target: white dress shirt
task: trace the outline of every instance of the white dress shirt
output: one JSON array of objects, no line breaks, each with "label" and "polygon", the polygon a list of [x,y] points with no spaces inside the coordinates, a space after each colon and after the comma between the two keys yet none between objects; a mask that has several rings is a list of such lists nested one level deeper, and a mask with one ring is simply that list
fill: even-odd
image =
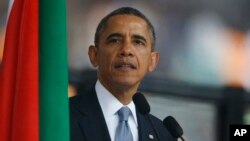
[{"label": "white dress shirt", "polygon": [[130,109],[132,113],[129,117],[128,119],[128,123],[130,127],[133,137],[133,141],[138,141],[138,126],[136,113],[135,106],[135,105],[132,100],[128,105],[124,105],[117,99],[101,84],[99,80],[98,80],[95,86],[96,94],[97,92],[97,97],[101,106],[102,111],[104,115],[105,120],[108,128],[111,139],[111,141],[114,141],[115,137],[116,127],[117,129],[119,118],[117,112],[121,107],[126,106]]}]

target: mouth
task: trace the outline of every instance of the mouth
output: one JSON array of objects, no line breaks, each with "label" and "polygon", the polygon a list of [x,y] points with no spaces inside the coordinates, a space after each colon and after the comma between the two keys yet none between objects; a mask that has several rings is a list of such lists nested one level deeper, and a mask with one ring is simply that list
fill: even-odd
[{"label": "mouth", "polygon": [[120,62],[116,63],[114,67],[117,69],[124,70],[128,70],[132,69],[135,70],[136,68],[137,67],[133,64],[129,62]]}]

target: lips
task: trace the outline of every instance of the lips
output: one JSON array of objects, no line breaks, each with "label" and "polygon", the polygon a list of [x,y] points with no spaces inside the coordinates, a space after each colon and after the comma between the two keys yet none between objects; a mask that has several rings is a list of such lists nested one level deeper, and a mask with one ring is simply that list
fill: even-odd
[{"label": "lips", "polygon": [[127,70],[128,69],[136,69],[136,67],[133,63],[127,62],[120,62],[116,63],[114,67],[117,69]]}]

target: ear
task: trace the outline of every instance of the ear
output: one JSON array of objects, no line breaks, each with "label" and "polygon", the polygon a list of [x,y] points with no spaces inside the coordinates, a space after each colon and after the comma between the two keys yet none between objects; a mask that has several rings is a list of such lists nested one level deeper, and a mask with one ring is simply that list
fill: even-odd
[{"label": "ear", "polygon": [[89,58],[91,62],[91,64],[95,67],[97,67],[98,66],[97,53],[98,50],[96,46],[92,45],[90,46],[89,47],[88,53],[89,57]]},{"label": "ear", "polygon": [[157,52],[151,52],[151,57],[149,61],[150,61],[148,68],[148,72],[152,72],[156,67],[158,63],[159,59],[159,53]]}]

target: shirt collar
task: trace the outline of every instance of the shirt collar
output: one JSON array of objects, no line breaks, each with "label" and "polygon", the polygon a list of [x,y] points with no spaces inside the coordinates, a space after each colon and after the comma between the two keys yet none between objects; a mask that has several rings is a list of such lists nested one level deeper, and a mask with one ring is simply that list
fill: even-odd
[{"label": "shirt collar", "polygon": [[137,126],[137,118],[136,114],[135,105],[133,101],[131,101],[128,105],[124,105],[115,97],[101,84],[99,80],[97,80],[95,87],[96,93],[100,104],[104,115],[106,117],[115,116],[116,113],[121,107],[126,106],[131,110],[132,116]]}]

